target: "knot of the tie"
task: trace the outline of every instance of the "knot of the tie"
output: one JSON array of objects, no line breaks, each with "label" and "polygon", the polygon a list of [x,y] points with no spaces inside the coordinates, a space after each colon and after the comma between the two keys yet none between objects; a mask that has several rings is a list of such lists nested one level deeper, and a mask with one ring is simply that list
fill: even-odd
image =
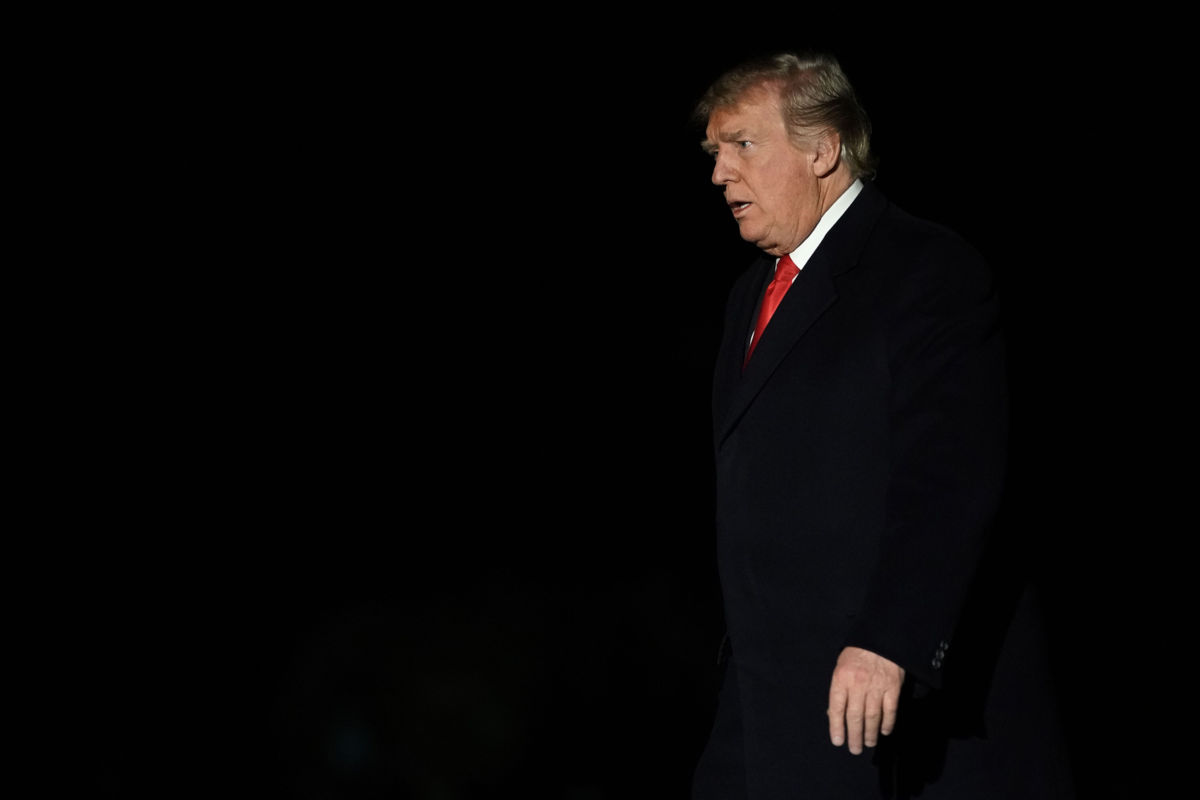
[{"label": "knot of the tie", "polygon": [[789,255],[784,255],[778,262],[774,277],[768,286],[761,303],[759,315],[745,360],[744,365],[748,362],[770,320],[792,283],[799,270]]},{"label": "knot of the tie", "polygon": [[785,281],[789,286],[799,272],[799,269],[789,255],[784,255],[779,261],[776,269],[776,273],[772,283]]}]

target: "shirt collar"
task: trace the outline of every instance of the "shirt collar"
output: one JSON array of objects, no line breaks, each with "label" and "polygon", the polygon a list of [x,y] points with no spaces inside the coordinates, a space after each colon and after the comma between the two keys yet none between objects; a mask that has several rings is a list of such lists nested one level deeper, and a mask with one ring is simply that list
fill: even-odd
[{"label": "shirt collar", "polygon": [[863,189],[863,185],[860,179],[856,179],[837,199],[821,217],[817,224],[809,235],[790,255],[797,268],[802,269],[820,244],[824,237],[850,206]]}]

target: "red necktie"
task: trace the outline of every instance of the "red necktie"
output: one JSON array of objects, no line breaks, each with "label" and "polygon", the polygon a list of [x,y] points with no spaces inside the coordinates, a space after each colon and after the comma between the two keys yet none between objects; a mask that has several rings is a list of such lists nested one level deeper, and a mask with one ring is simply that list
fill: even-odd
[{"label": "red necktie", "polygon": [[744,366],[748,362],[768,323],[799,271],[789,255],[785,255],[779,260],[774,278],[768,286],[762,301],[757,322],[752,340],[744,362]]}]

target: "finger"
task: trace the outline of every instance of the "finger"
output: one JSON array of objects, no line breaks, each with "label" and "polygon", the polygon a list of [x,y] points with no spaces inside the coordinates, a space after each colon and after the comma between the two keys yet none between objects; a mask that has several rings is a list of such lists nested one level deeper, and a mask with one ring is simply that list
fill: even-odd
[{"label": "finger", "polygon": [[860,754],[863,750],[864,705],[865,699],[861,692],[852,694],[848,697],[846,711],[847,739],[850,752],[856,755]]},{"label": "finger", "polygon": [[864,746],[873,747],[877,746],[880,727],[883,716],[883,696],[881,692],[872,692],[867,695],[865,702],[864,723]]},{"label": "finger", "polygon": [[894,692],[885,692],[883,699],[883,715],[880,732],[883,735],[890,735],[894,729],[898,714],[898,693]]},{"label": "finger", "polygon": [[834,682],[831,686],[828,711],[830,739],[834,746],[840,747],[845,742],[844,725],[844,717],[847,699],[847,693]]}]

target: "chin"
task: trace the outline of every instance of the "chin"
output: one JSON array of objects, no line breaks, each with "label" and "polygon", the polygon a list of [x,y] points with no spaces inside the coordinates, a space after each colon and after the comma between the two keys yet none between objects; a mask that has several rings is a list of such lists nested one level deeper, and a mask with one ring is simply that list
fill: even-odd
[{"label": "chin", "polygon": [[767,241],[760,238],[756,239],[747,237],[746,241],[750,242],[763,251],[773,255],[778,248],[773,242]]},{"label": "chin", "polygon": [[743,240],[753,244],[758,247],[763,248],[763,236],[761,232],[748,231],[744,229],[739,232]]}]

